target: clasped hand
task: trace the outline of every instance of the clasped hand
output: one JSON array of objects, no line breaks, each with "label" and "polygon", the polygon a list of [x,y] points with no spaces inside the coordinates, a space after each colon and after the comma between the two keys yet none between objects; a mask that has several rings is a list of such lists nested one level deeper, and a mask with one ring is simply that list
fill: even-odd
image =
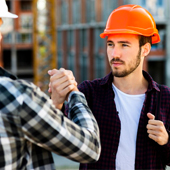
[{"label": "clasped hand", "polygon": [[62,68],[58,70],[57,69],[49,70],[48,73],[50,75],[50,79],[49,88],[48,92],[51,93],[51,98],[53,102],[53,104],[57,107],[55,108],[61,109],[65,100],[67,100],[67,98],[70,92],[73,91],[78,91],[77,86],[77,82],[75,81],[75,77],[73,75],[72,71],[68,70],[66,70],[63,68]]}]

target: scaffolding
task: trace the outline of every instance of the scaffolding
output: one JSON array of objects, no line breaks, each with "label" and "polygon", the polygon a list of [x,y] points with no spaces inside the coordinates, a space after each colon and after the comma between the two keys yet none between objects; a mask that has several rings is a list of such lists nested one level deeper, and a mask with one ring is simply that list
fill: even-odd
[{"label": "scaffolding", "polygon": [[56,41],[57,37],[56,33],[56,29],[55,8],[55,0],[33,0],[33,24],[33,43],[34,55],[33,53],[34,63],[34,83],[40,87],[43,91],[47,93],[48,89],[49,80],[49,76],[46,72],[50,69],[57,68],[57,46]]}]

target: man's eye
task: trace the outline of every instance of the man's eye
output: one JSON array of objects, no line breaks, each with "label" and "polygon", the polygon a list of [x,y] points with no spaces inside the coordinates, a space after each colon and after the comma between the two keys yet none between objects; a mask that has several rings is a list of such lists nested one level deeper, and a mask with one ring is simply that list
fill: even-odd
[{"label": "man's eye", "polygon": [[123,47],[128,47],[128,45],[126,44],[122,44]]},{"label": "man's eye", "polygon": [[106,44],[109,46],[113,46],[114,45],[110,43]]}]

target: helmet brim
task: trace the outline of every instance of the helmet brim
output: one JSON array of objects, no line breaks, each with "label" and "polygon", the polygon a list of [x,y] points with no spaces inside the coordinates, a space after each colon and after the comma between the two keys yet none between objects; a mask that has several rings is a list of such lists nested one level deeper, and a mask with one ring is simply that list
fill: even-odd
[{"label": "helmet brim", "polygon": [[0,18],[18,18],[18,16],[9,12],[5,12],[7,13],[0,14]]},{"label": "helmet brim", "polygon": [[148,35],[140,34],[142,33],[131,30],[126,30],[120,29],[122,30],[107,31],[100,34],[100,37],[103,38],[104,38],[109,35],[114,34],[132,34],[139,35],[148,36],[152,36],[152,44],[159,43],[160,41],[160,37],[158,33],[156,31],[154,34]]}]

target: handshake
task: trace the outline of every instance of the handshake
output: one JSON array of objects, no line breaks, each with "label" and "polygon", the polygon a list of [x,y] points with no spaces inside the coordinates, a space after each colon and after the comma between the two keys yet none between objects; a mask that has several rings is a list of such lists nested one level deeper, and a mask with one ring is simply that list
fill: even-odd
[{"label": "handshake", "polygon": [[67,100],[69,94],[73,91],[79,91],[77,87],[77,82],[75,81],[75,77],[73,75],[72,71],[68,70],[63,69],[65,68],[60,68],[59,70],[55,69],[47,71],[50,76],[50,80],[48,92],[51,93],[51,98],[55,107],[61,110],[62,107],[65,100]]}]

